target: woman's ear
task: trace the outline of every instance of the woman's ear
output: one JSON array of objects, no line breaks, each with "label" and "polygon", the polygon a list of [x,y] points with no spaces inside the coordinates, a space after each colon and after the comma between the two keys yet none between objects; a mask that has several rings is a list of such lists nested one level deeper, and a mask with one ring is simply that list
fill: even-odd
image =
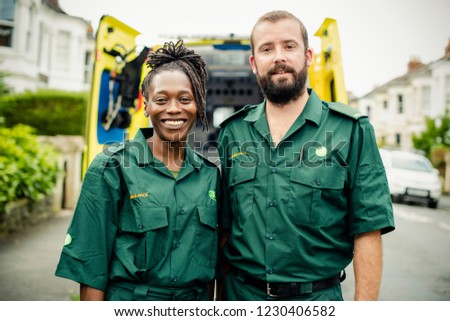
[{"label": "woman's ear", "polygon": [[149,113],[147,111],[147,103],[145,97],[143,100],[144,106],[144,110],[143,112],[145,117],[149,117]]}]

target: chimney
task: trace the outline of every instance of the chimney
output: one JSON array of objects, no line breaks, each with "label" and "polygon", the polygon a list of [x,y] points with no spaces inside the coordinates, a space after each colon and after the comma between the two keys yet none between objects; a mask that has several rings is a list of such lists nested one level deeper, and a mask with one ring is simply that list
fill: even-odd
[{"label": "chimney", "polygon": [[449,38],[448,43],[445,49],[445,56],[450,54],[450,40]]},{"label": "chimney", "polygon": [[407,67],[407,71],[410,72],[411,72],[420,68],[425,65],[420,61],[419,57],[413,56],[408,63]]},{"label": "chimney", "polygon": [[45,0],[45,2],[50,8],[59,13],[61,13],[65,14],[65,13],[60,6],[59,1],[60,0]]}]

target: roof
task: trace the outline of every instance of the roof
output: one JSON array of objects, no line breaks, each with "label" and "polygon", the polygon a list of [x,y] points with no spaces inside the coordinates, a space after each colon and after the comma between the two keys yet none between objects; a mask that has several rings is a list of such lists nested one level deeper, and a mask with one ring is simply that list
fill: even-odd
[{"label": "roof", "polygon": [[57,0],[44,0],[43,2],[50,8],[59,13],[66,14],[66,12],[64,12],[60,6],[59,1]]},{"label": "roof", "polygon": [[[43,0],[43,3],[56,12],[62,14],[69,16],[61,7],[59,3],[59,0]],[[79,19],[80,19],[86,23],[87,25],[87,34],[89,38],[93,39],[94,30],[90,21],[88,21],[80,17],[73,17]]]},{"label": "roof", "polygon": [[375,88],[360,98],[364,98],[374,94],[382,92],[386,90],[393,85],[398,85],[403,83],[408,84],[411,79],[421,74],[431,73],[431,68],[434,64],[446,61],[450,61],[450,52],[440,58],[436,60],[422,66],[414,70],[408,72],[401,76],[395,78],[382,85]]}]

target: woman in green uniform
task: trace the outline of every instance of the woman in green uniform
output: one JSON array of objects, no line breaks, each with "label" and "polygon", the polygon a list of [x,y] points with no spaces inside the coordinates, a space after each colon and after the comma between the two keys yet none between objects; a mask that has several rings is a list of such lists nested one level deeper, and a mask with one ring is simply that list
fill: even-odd
[{"label": "woman in green uniform", "polygon": [[145,114],[150,117],[152,128],[140,129],[133,140],[117,145],[111,145],[94,159],[85,176],[79,200],[69,228],[56,272],[57,276],[70,279],[80,283],[80,300],[211,300],[210,286],[215,276],[217,249],[217,189],[219,177],[218,168],[193,150],[187,143],[187,137],[195,122],[207,130],[206,109],[206,87],[207,74],[204,60],[199,55],[187,49],[180,40],[177,44],[171,42],[149,55],[147,63],[151,69],[143,81],[141,90],[145,101]]}]

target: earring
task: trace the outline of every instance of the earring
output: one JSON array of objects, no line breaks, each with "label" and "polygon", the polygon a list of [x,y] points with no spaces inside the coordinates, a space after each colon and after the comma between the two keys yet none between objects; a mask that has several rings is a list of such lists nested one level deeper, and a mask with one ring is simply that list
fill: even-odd
[{"label": "earring", "polygon": [[150,115],[148,113],[145,109],[144,111],[144,116],[147,117]]}]

